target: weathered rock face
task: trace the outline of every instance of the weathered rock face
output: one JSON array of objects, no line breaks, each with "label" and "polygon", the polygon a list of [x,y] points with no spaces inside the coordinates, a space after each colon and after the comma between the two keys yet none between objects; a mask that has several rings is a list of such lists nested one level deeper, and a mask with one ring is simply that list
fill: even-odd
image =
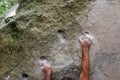
[{"label": "weathered rock face", "polygon": [[[119,80],[120,78],[119,73],[120,75],[120,55],[120,51],[119,46],[120,48],[120,41],[119,43],[120,37],[120,26],[119,28],[120,22],[120,10],[119,5],[120,7],[120,2],[116,0],[110,0],[112,1],[106,0],[97,0],[95,4],[92,9],[88,14],[88,16],[81,24],[83,30],[88,30],[94,35],[96,39],[95,38],[94,43],[91,47],[91,51],[90,54],[91,63],[94,63],[95,67],[91,70],[94,70],[94,73],[90,76],[90,80]],[[94,46],[94,45],[98,45],[98,51],[93,51],[97,49]]]},{"label": "weathered rock face", "polygon": [[82,21],[83,17],[84,16],[83,11],[87,12],[90,9],[84,10],[90,2],[91,1],[84,0],[78,1],[80,0],[52,0],[48,1],[44,0],[38,1],[40,0],[33,0],[31,3],[31,0],[20,0],[20,6],[17,13],[15,21],[11,22],[5,27],[1,29],[0,34],[0,52],[1,50],[0,57],[0,75],[3,80],[3,76],[9,74],[11,75],[10,80],[20,80],[22,75],[28,75],[28,79],[31,80],[44,80],[44,73],[42,70],[40,62],[40,57],[45,56],[47,60],[51,63],[52,67],[52,78],[53,80],[60,79],[63,77],[68,76],[74,79],[74,80],[78,80],[79,78],[80,73],[81,69],[80,70],[81,59],[80,44],[78,38],[82,33],[82,29],[80,25],[81,24],[76,21]]},{"label": "weathered rock face", "polygon": [[90,74],[89,76],[90,80],[120,80],[119,74],[120,74],[119,68],[120,60],[119,49],[120,45],[119,38],[119,21],[120,13],[119,7],[120,3],[116,0],[117,1],[112,1],[98,0],[91,5],[92,1],[84,0],[48,0],[50,1],[44,0],[20,0],[20,6],[17,13],[15,21],[11,22],[5,27],[0,30],[0,72],[1,80],[3,79],[4,75],[10,74],[11,76],[10,80],[20,80],[22,75],[28,75],[28,80],[44,80],[44,73],[42,70],[40,62],[40,57],[45,56],[47,60],[51,63],[52,67],[52,80],[58,80],[65,76],[69,76],[75,80],[79,80],[79,76],[81,71],[81,49],[78,37],[82,35],[82,33],[88,31],[94,36],[92,45],[90,51]]}]

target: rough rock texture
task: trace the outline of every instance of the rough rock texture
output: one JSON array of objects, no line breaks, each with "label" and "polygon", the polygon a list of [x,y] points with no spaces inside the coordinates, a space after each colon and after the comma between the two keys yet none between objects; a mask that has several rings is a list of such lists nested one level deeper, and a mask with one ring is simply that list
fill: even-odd
[{"label": "rough rock texture", "polygon": [[47,0],[33,0],[31,3],[31,0],[20,0],[20,6],[17,13],[16,18],[16,20],[8,23],[8,25],[0,29],[0,52],[1,50],[0,57],[0,73],[1,79],[3,79],[5,75],[11,75],[10,80],[17,80],[22,79],[22,75],[28,75],[28,79],[31,80],[44,80],[44,73],[42,70],[40,62],[40,57],[41,57],[45,56],[47,60],[51,63],[52,67],[52,80],[58,80],[62,78],[63,77],[68,76],[74,79],[74,80],[78,80],[79,78],[80,73],[81,69],[80,70],[81,61],[81,57],[80,44],[78,38],[82,33],[82,29],[80,25],[77,21],[82,21],[83,18],[85,14],[83,13],[87,13],[90,9],[91,8],[87,8],[91,2],[92,1],[84,0]]},{"label": "rough rock texture", "polygon": [[89,80],[120,80],[120,75],[119,77],[120,72],[119,68],[120,60],[119,49],[120,45],[119,38],[120,40],[119,32],[120,28],[119,26],[120,16],[120,12],[119,5],[120,7],[120,2],[116,0],[112,1],[101,0],[97,0],[95,3],[90,0],[33,0],[31,3],[31,0],[20,0],[20,6],[18,12],[16,16],[16,20],[11,22],[6,26],[0,30],[0,76],[2,80],[4,76],[10,74],[11,76],[10,80],[19,80],[23,74],[25,75],[27,74],[29,80],[44,80],[44,74],[41,67],[40,61],[40,57],[45,56],[47,60],[51,63],[52,67],[52,80],[58,80],[65,76],[69,76],[75,80],[79,80],[79,76],[81,71],[81,55],[80,44],[78,38],[80,36],[85,32],[89,31],[94,37],[93,39],[93,43],[90,50],[90,69]]}]

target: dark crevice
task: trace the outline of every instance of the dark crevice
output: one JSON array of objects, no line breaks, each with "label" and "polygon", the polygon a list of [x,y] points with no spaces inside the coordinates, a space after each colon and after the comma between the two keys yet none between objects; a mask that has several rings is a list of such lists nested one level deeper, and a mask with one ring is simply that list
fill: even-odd
[{"label": "dark crevice", "polygon": [[84,34],[89,34],[89,31],[85,31]]},{"label": "dark crevice", "polygon": [[23,73],[22,76],[23,78],[27,78],[28,76],[28,74],[27,73]]},{"label": "dark crevice", "polygon": [[41,56],[40,59],[46,59],[46,56]]},{"label": "dark crevice", "polygon": [[62,34],[63,33],[65,32],[62,30],[58,30],[57,32]]}]

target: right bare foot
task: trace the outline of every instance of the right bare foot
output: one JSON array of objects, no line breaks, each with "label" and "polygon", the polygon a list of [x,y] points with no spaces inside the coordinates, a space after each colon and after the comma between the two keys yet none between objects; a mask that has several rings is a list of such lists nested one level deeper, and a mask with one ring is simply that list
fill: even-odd
[{"label": "right bare foot", "polygon": [[90,37],[86,36],[82,36],[80,37],[79,38],[79,39],[81,43],[82,47],[89,47],[91,45],[92,41],[92,39]]}]

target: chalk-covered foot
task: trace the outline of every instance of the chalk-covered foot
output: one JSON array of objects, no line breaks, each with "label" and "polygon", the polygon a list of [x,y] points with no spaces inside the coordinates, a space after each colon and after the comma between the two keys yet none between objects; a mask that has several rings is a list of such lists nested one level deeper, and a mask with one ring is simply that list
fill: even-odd
[{"label": "chalk-covered foot", "polygon": [[43,62],[43,69],[46,75],[51,75],[51,67],[50,63],[46,60],[43,60],[42,64]]},{"label": "chalk-covered foot", "polygon": [[87,35],[88,36],[85,35],[80,37],[79,38],[80,42],[82,47],[89,47],[92,43],[92,38],[91,37]]}]

